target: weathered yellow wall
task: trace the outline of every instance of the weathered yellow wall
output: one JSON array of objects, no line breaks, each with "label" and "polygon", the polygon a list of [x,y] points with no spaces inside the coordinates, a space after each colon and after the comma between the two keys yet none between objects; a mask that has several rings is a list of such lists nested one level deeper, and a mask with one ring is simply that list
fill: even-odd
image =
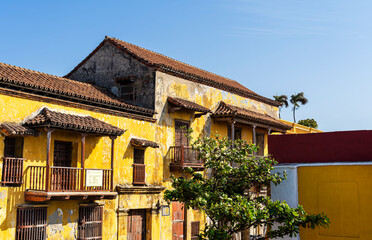
[{"label": "weathered yellow wall", "polygon": [[[154,123],[136,120],[79,109],[66,107],[59,105],[41,102],[8,96],[0,95],[0,105],[5,107],[0,109],[0,122],[21,122],[42,107],[46,106],[50,109],[74,114],[89,115],[123,129],[129,130],[116,140],[115,145],[115,166],[114,185],[119,184],[132,184],[132,178],[133,148],[129,145],[130,137],[138,137],[150,140],[154,140]],[[51,224],[47,227],[48,239],[75,239],[77,232],[78,206],[78,201],[69,200],[67,201],[50,201],[48,209],[48,220]],[[17,206],[24,203],[24,185],[21,187],[0,187],[0,239],[14,239],[15,235],[16,219],[16,212]],[[110,168],[110,162],[111,140],[107,137],[102,137],[88,136],[86,140],[86,155],[85,168]],[[45,165],[46,153],[46,135],[43,131],[40,136],[36,137],[30,136],[25,137],[23,158],[25,158],[24,167],[26,173],[29,165]],[[116,239],[117,218],[116,211],[118,204],[118,199],[113,200],[98,201],[104,203],[104,219],[103,223],[104,235],[104,239]],[[162,180],[162,176],[158,172],[161,168],[162,163],[155,155],[156,149],[150,148],[146,150],[145,158],[146,170],[146,182],[149,184],[161,184]],[[73,165],[80,167],[80,135],[70,131],[56,131],[52,133],[52,151],[54,140],[72,141],[74,146],[73,157]],[[3,157],[3,136],[1,136],[0,145],[0,156]],[[159,197],[151,196],[150,199],[155,198],[154,202],[157,202]],[[26,174],[24,181],[28,179]],[[143,205],[147,208],[152,207]]]},{"label": "weathered yellow wall", "polygon": [[313,230],[309,229],[300,231],[301,240],[341,240],[360,239],[367,240],[372,239],[372,227],[370,223],[370,219],[372,215],[372,205],[369,203],[372,198],[372,183],[370,180],[372,173],[372,166],[368,165],[353,165],[347,166],[320,166],[298,167],[298,182],[299,204],[304,206],[308,213],[314,213],[325,212],[330,219],[331,223],[329,229],[317,229]]},{"label": "weathered yellow wall", "polygon": [[[128,131],[115,140],[114,185],[132,186],[133,172],[133,147],[129,144],[132,137],[142,138],[159,143],[160,147],[156,149],[150,148],[145,149],[146,181],[147,185],[171,187],[170,175],[188,176],[180,172],[169,172],[169,161],[166,157],[170,146],[174,146],[175,132],[175,119],[189,120],[193,130],[192,137],[196,138],[205,135],[213,135],[218,134],[223,137],[227,136],[227,124],[215,122],[210,118],[209,114],[198,118],[193,117],[192,112],[177,112],[169,114],[167,110],[167,96],[184,98],[214,110],[220,100],[231,104],[267,114],[277,118],[278,108],[236,95],[165,74],[157,72],[156,77],[156,101],[155,106],[157,123],[153,123],[111,115],[49,103],[3,95],[0,95],[0,122],[21,122],[41,108],[45,106],[53,110],[74,114],[88,115]],[[148,227],[147,236],[152,239],[172,240],[172,216],[162,216],[154,210],[156,205],[165,205],[162,194],[121,194],[114,200],[103,200],[98,202],[104,204],[103,234],[105,239],[117,239],[118,220],[117,209],[148,209],[147,215]],[[65,201],[49,201],[48,218],[49,226],[47,227],[48,239],[76,239],[79,201],[69,200]],[[0,239],[14,239],[16,223],[16,212],[17,206],[24,203],[24,194],[25,186],[17,187],[0,187]],[[110,162],[111,140],[107,137],[88,136],[86,140],[86,154],[85,167],[110,169]],[[46,133],[42,131],[41,135],[37,137],[25,137],[24,144],[24,167],[26,173],[29,165],[45,165],[46,153]],[[59,130],[52,133],[52,151],[54,140],[73,141],[73,166],[80,167],[81,136],[71,131],[63,131]],[[190,240],[191,221],[200,221],[202,229],[206,220],[205,216],[197,211],[190,209],[187,214],[187,240]],[[252,141],[252,127],[242,125],[242,140]],[[127,222],[125,217],[119,220],[120,231],[125,235]],[[0,138],[0,157],[3,157],[3,136]],[[267,154],[267,134],[265,129],[261,129],[265,134],[265,151]],[[28,176],[23,179],[27,182]]]},{"label": "weathered yellow wall", "polygon": [[323,131],[313,128],[304,126],[299,124],[288,121],[281,119],[279,120],[284,123],[292,126],[292,129],[285,132],[288,134],[296,134],[313,133],[318,133],[323,132]]}]

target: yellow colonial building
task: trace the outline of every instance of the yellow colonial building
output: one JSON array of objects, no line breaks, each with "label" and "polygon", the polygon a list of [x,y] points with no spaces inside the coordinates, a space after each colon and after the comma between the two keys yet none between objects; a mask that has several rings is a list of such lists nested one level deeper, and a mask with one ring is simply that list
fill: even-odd
[{"label": "yellow colonial building", "polygon": [[196,209],[184,209],[181,203],[163,201],[163,191],[171,186],[171,175],[188,177],[183,168],[191,167],[198,171],[204,171],[203,162],[197,159],[184,132],[189,128],[193,129],[192,137],[218,134],[222,136],[255,142],[260,148],[259,155],[267,154],[267,136],[272,132],[285,132],[290,126],[278,120],[278,103],[255,93],[235,81],[211,73],[117,39],[107,37],[95,50],[65,77],[59,77],[5,64],[0,62],[0,127],[1,133],[0,154],[2,158],[0,196],[0,239],[156,239],[163,240],[194,239],[206,222],[205,216]]}]

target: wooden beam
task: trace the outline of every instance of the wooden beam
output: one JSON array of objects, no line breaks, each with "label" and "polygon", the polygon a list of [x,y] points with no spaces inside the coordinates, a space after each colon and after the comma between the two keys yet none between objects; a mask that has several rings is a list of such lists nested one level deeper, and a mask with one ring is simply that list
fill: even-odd
[{"label": "wooden beam", "polygon": [[51,157],[51,133],[55,130],[53,129],[47,128],[43,129],[46,131],[47,135],[47,147],[46,164],[46,191],[47,193],[50,189],[50,171],[51,163],[50,165]]},{"label": "wooden beam", "polygon": [[114,185],[113,183],[114,179],[114,153],[115,149],[114,148],[116,136],[110,136],[111,142],[111,191],[115,190],[114,189],[113,187]]},{"label": "wooden beam", "polygon": [[82,191],[84,190],[85,166],[85,142],[87,134],[83,133],[81,135],[81,166],[82,170],[80,182],[80,190]]}]

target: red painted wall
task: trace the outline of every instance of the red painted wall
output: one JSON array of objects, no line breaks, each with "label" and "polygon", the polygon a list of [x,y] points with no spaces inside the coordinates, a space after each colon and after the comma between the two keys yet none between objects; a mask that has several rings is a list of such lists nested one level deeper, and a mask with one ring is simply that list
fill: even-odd
[{"label": "red painted wall", "polygon": [[269,153],[280,163],[314,163],[337,162],[353,162],[372,161],[372,130],[366,130],[364,131],[354,131],[330,132],[307,134],[270,135],[268,141]]}]

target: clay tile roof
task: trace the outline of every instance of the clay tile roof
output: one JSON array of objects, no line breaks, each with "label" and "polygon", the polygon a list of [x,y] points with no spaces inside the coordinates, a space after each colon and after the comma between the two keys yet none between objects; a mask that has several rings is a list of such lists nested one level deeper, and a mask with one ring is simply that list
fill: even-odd
[{"label": "clay tile roof", "polygon": [[0,124],[0,128],[3,133],[7,136],[27,136],[25,135],[37,136],[40,134],[39,132],[32,129],[28,127],[24,126],[23,126],[19,123],[9,122],[4,123]]},{"label": "clay tile roof", "polygon": [[146,49],[124,41],[114,38],[106,36],[105,40],[87,57],[77,66],[72,71],[65,76],[68,77],[81,66],[107,41],[111,43],[126,53],[139,60],[139,61],[160,71],[179,77],[202,84],[226,91],[240,95],[249,98],[261,101],[274,106],[279,106],[279,103],[271,99],[261,96],[242,85],[236,81],[230,79],[204,70],[190,65],[155,52]]},{"label": "clay tile roof", "polygon": [[109,124],[97,119],[90,116],[82,116],[53,111],[45,107],[34,117],[26,121],[23,125],[30,127],[46,127],[77,131],[80,132],[96,134],[110,136],[108,135],[119,136],[121,135],[126,131],[124,130]]},{"label": "clay tile roof", "polygon": [[21,87],[23,90],[28,89],[32,91],[37,91],[57,96],[84,102],[92,103],[97,106],[110,106],[117,110],[122,110],[133,113],[142,114],[150,116],[154,114],[154,110],[139,107],[125,103],[110,93],[94,85],[73,80],[52,75],[31,70],[10,65],[4,63],[0,63],[0,84],[4,84],[8,85]]},{"label": "clay tile roof", "polygon": [[281,122],[278,120],[266,114],[263,114],[259,113],[243,108],[227,104],[225,102],[221,101],[218,106],[216,110],[212,115],[212,117],[232,117],[244,119],[250,121],[267,125],[275,127],[286,130],[289,130],[293,127],[291,126]]},{"label": "clay tile roof", "polygon": [[193,102],[186,100],[178,98],[170,97],[168,97],[167,101],[174,105],[178,107],[181,107],[190,110],[198,112],[206,113],[211,112],[211,110],[205,107]]},{"label": "clay tile roof", "polygon": [[159,146],[159,144],[155,142],[144,139],[136,138],[131,138],[131,141],[130,142],[133,146],[141,148],[147,147],[158,148]]}]

